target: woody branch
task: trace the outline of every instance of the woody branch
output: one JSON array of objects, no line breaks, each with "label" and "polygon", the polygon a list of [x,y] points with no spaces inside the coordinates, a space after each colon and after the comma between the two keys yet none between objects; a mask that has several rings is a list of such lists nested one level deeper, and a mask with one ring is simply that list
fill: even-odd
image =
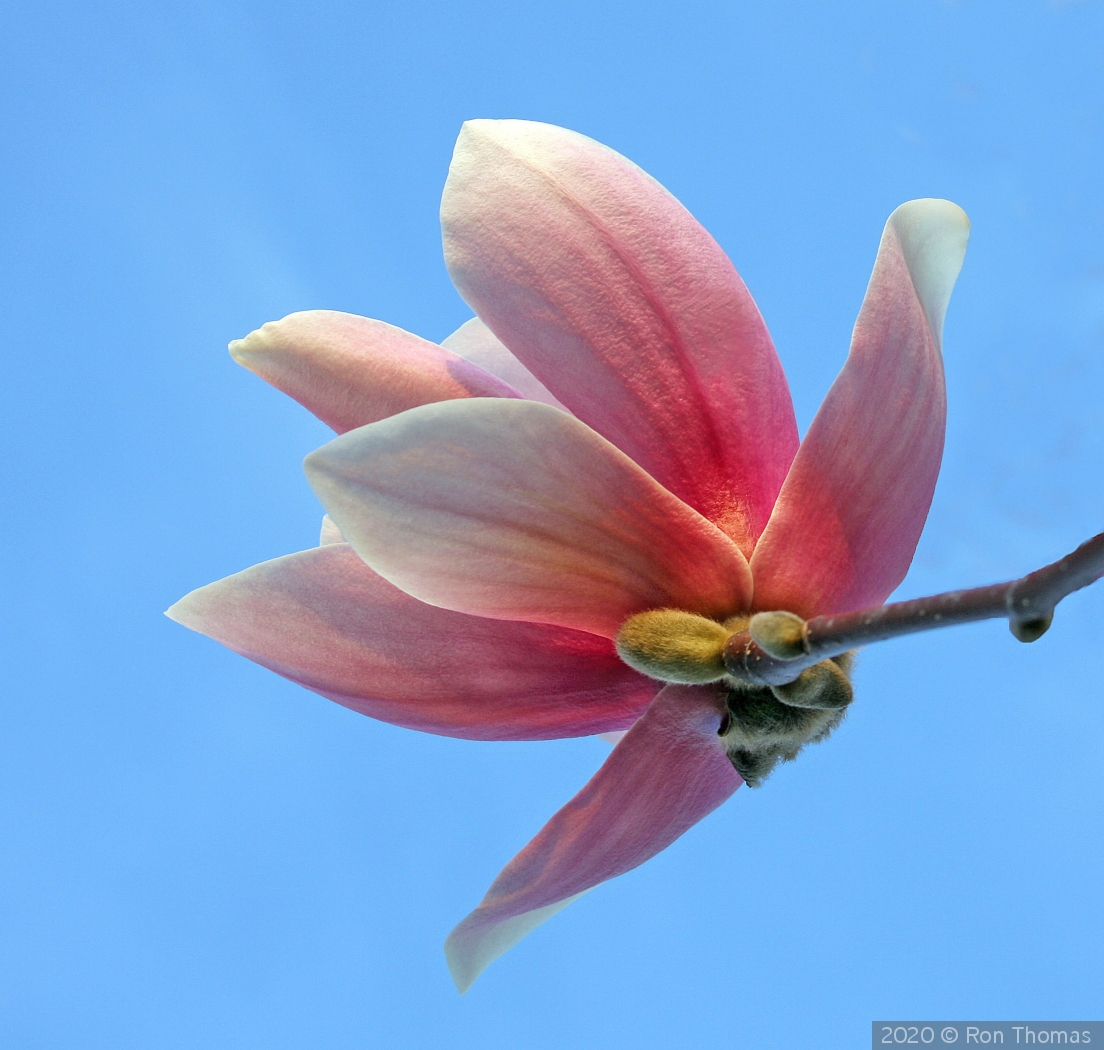
[{"label": "woody branch", "polygon": [[729,675],[754,685],[782,685],[795,680],[804,669],[829,658],[867,644],[917,632],[993,618],[1006,618],[1016,639],[1026,642],[1037,640],[1049,627],[1055,606],[1069,594],[1088,585],[1104,575],[1104,533],[1100,533],[1059,560],[1021,578],[1004,583],[950,592],[841,615],[816,617],[807,621],[789,612],[763,612],[753,617],[747,630],[734,634],[725,645],[724,662]]}]

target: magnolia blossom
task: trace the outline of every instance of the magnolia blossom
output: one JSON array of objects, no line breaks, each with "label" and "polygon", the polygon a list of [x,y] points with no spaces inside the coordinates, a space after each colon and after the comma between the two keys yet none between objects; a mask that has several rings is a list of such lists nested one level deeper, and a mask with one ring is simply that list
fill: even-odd
[{"label": "magnolia blossom", "polygon": [[[461,130],[440,209],[446,262],[457,288],[478,316],[439,346],[379,321],[326,311],[293,314],[230,345],[235,359],[303,404],[342,436],[307,457],[307,476],[327,511],[320,547],[270,561],[193,592],[168,611],[171,617],[320,694],[377,719],[428,732],[482,740],[530,740],[624,732],[600,770],[500,874],[478,907],[450,935],[445,949],[455,982],[464,991],[487,964],[584,891],[644,862],[713,810],[754,774],[739,763],[740,686],[725,677],[716,648],[754,612],[784,610],[806,618],[882,604],[910,564],[933,495],[944,439],[945,399],[940,347],[944,312],[964,254],[969,224],[960,208],[944,200],[911,201],[888,220],[845,365],[800,445],[787,383],[763,321],[746,287],[717,243],[665,189],[620,155],[576,133],[524,121],[472,121]],[[830,669],[846,690],[844,699],[774,706],[822,719],[793,746],[777,745],[772,762],[829,730],[850,696],[845,660]]]}]

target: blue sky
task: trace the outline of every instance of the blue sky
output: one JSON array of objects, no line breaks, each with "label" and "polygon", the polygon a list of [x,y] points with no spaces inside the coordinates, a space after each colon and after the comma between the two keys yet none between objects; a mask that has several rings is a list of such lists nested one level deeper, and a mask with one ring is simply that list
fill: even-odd
[{"label": "blue sky", "polygon": [[455,135],[467,117],[523,117],[565,125],[613,146],[659,178],[719,238],[760,303],[788,373],[803,428],[840,366],[886,215],[910,197],[948,196],[970,213],[974,234],[945,328],[950,417],[943,474],[904,596],[1014,577],[1060,555],[1104,526],[1104,9],[1098,0],[840,0],[836,2],[315,3],[11,4],[0,17],[3,477],[0,639],[5,685],[0,767],[0,1045],[24,1048],[278,1048],[847,1047],[864,1045],[873,1018],[1101,1018],[1104,912],[1099,891],[1104,825],[1104,686],[1098,673],[1104,585],[1068,599],[1045,638],[1023,647],[997,622],[890,643],[862,655],[854,711],[833,739],[723,807],[654,861],[581,899],[501,960],[461,999],[450,984],[440,944],[502,866],[601,763],[607,748],[596,740],[490,745],[424,736],[373,722],[306,692],[164,619],[162,610],[193,587],[315,542],[320,514],[299,462],[328,436],[321,423],[230,361],[225,343],[293,310],[322,307],[368,314],[439,340],[469,317],[442,264],[436,211]]}]

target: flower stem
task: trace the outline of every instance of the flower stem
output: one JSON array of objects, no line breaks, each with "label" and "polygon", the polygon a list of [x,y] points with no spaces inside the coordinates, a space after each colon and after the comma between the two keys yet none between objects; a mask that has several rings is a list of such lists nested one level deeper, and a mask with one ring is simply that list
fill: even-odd
[{"label": "flower stem", "polygon": [[762,612],[753,617],[748,629],[728,638],[723,659],[730,676],[754,685],[782,685],[795,680],[805,668],[860,646],[912,633],[992,618],[1006,618],[1015,637],[1024,642],[1034,641],[1048,629],[1056,606],[1064,597],[1104,576],[1104,533],[1098,534],[1058,561],[1018,579],[1004,583],[956,591],[834,616],[820,616],[804,621],[790,613]]}]

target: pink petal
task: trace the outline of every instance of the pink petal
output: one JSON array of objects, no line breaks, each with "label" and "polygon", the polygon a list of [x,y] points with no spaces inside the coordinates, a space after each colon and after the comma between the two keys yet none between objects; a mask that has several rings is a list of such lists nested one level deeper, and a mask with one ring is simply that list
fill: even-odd
[{"label": "pink petal", "polygon": [[927,515],[941,461],[945,421],[945,393],[941,354],[942,328],[946,307],[964,255],[970,225],[963,211],[948,201],[929,199],[904,203],[889,218],[846,362],[804,440],[752,560],[757,610],[787,609],[804,616],[857,610],[882,603],[906,575]]},{"label": "pink petal", "polygon": [[229,346],[235,360],[295,399],[339,434],[419,405],[456,398],[520,396],[505,383],[457,355],[401,329],[377,320],[333,311],[316,310],[291,314],[277,322],[270,322]]},{"label": "pink petal", "polygon": [[367,563],[402,590],[430,604],[483,616],[552,623],[613,638],[626,617],[646,609],[669,606],[720,618],[748,609],[751,579],[743,554],[723,533],[660,486],[616,448],[573,417],[536,401],[473,399],[424,406],[342,436],[310,455],[305,462],[309,481],[346,538]]},{"label": "pink petal", "polygon": [[590,781],[501,872],[478,907],[452,931],[444,949],[456,985],[463,993],[488,964],[546,919],[586,890],[632,869],[654,856],[722,803],[743,783],[724,752],[717,733],[725,710],[722,690],[716,687],[668,686],[660,693]]},{"label": "pink petal", "polygon": [[464,358],[507,383],[526,399],[538,401],[560,408],[565,408],[495,336],[480,318],[472,318],[441,342],[442,347]]},{"label": "pink petal", "polygon": [[567,408],[624,451],[666,488],[720,526],[748,552],[764,526],[799,442],[787,384],[762,318],[737,272],[715,241],[661,185],[619,154],[577,133],[534,122],[477,120],[463,125],[441,203],[446,263],[461,294],[502,341]]},{"label": "pink petal", "polygon": [[171,618],[300,684],[370,717],[416,730],[472,739],[527,740],[580,736],[629,727],[661,686],[621,664],[608,640],[588,634],[536,624],[484,619],[430,607],[397,590],[370,570],[346,544],[332,544],[266,562],[192,592],[167,611]]}]

